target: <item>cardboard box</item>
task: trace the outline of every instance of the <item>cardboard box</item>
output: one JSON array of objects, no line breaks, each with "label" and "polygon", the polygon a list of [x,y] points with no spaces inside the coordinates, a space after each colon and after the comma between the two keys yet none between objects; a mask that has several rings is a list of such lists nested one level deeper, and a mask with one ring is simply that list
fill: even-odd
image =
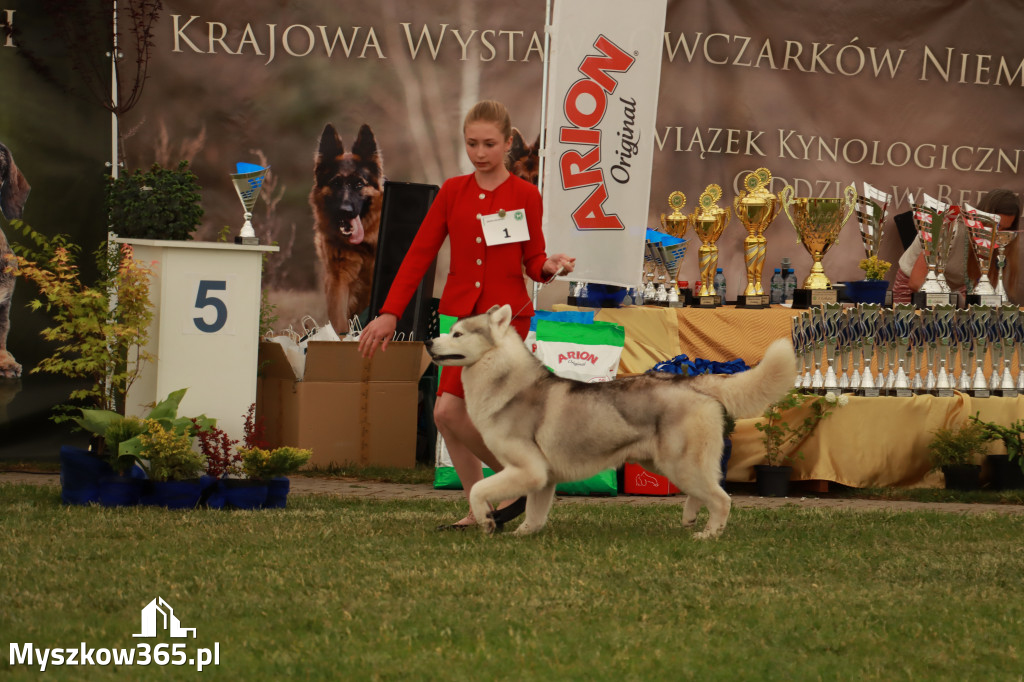
[{"label": "cardboard box", "polygon": [[363,360],[355,342],[313,342],[308,343],[303,379],[297,381],[280,345],[269,342],[260,342],[256,414],[264,418],[267,441],[274,447],[289,445],[313,450],[309,466],[351,465],[411,468],[415,466],[419,380],[430,362],[422,342],[392,342],[384,353],[378,351],[371,360]]},{"label": "cardboard box", "polygon": [[650,472],[638,464],[627,462],[624,467],[623,492],[627,494],[642,495],[674,495],[681,491],[664,476]]}]

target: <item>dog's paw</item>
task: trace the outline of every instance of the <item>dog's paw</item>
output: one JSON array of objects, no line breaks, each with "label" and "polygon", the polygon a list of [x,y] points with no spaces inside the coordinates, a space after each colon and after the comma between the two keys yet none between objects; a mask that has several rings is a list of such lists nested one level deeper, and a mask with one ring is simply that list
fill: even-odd
[{"label": "dog's paw", "polygon": [[0,378],[16,379],[22,377],[22,365],[16,362],[13,357],[5,353],[6,357],[0,357]]},{"label": "dog's paw", "polygon": [[498,527],[496,523],[493,519],[488,516],[482,521],[478,523],[486,534],[496,534]]},{"label": "dog's paw", "polygon": [[525,521],[518,526],[512,534],[512,535],[517,536],[524,536],[531,535],[539,531],[541,529],[532,527]]}]

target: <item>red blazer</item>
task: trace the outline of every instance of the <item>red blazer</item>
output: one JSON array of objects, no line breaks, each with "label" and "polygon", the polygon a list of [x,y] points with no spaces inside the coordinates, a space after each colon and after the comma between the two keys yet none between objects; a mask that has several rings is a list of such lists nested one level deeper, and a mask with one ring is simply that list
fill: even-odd
[{"label": "red blazer", "polygon": [[[439,313],[459,317],[485,312],[493,305],[510,304],[515,316],[531,317],[534,311],[523,277],[523,268],[534,281],[543,281],[542,268],[547,258],[541,225],[542,201],[536,186],[512,174],[494,191],[483,190],[477,184],[473,174],[448,179],[442,186],[420,227],[409,250],[405,256],[380,312],[401,316],[447,236],[451,242],[451,264],[440,302]],[[501,209],[508,211],[525,209],[530,237],[527,241],[488,247],[484,241],[482,226],[478,216],[496,213]]]}]

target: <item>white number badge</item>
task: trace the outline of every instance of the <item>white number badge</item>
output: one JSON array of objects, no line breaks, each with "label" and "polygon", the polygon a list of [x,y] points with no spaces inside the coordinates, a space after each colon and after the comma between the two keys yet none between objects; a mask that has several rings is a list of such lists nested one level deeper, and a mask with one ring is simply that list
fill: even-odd
[{"label": "white number badge", "polygon": [[480,218],[483,230],[485,242],[488,246],[493,246],[510,243],[528,241],[530,237],[525,213],[525,209],[506,210],[502,209],[493,214],[485,215]]}]

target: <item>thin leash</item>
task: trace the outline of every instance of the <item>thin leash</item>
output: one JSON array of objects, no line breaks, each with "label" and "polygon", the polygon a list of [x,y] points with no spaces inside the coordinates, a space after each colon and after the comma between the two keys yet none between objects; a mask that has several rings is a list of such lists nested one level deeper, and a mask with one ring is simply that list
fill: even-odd
[{"label": "thin leash", "polygon": [[[555,280],[565,270],[565,266],[560,266],[558,270],[547,280],[539,284],[535,296],[545,286]],[[515,313],[514,318],[519,316],[527,306],[533,305],[533,300],[530,300]]]}]

